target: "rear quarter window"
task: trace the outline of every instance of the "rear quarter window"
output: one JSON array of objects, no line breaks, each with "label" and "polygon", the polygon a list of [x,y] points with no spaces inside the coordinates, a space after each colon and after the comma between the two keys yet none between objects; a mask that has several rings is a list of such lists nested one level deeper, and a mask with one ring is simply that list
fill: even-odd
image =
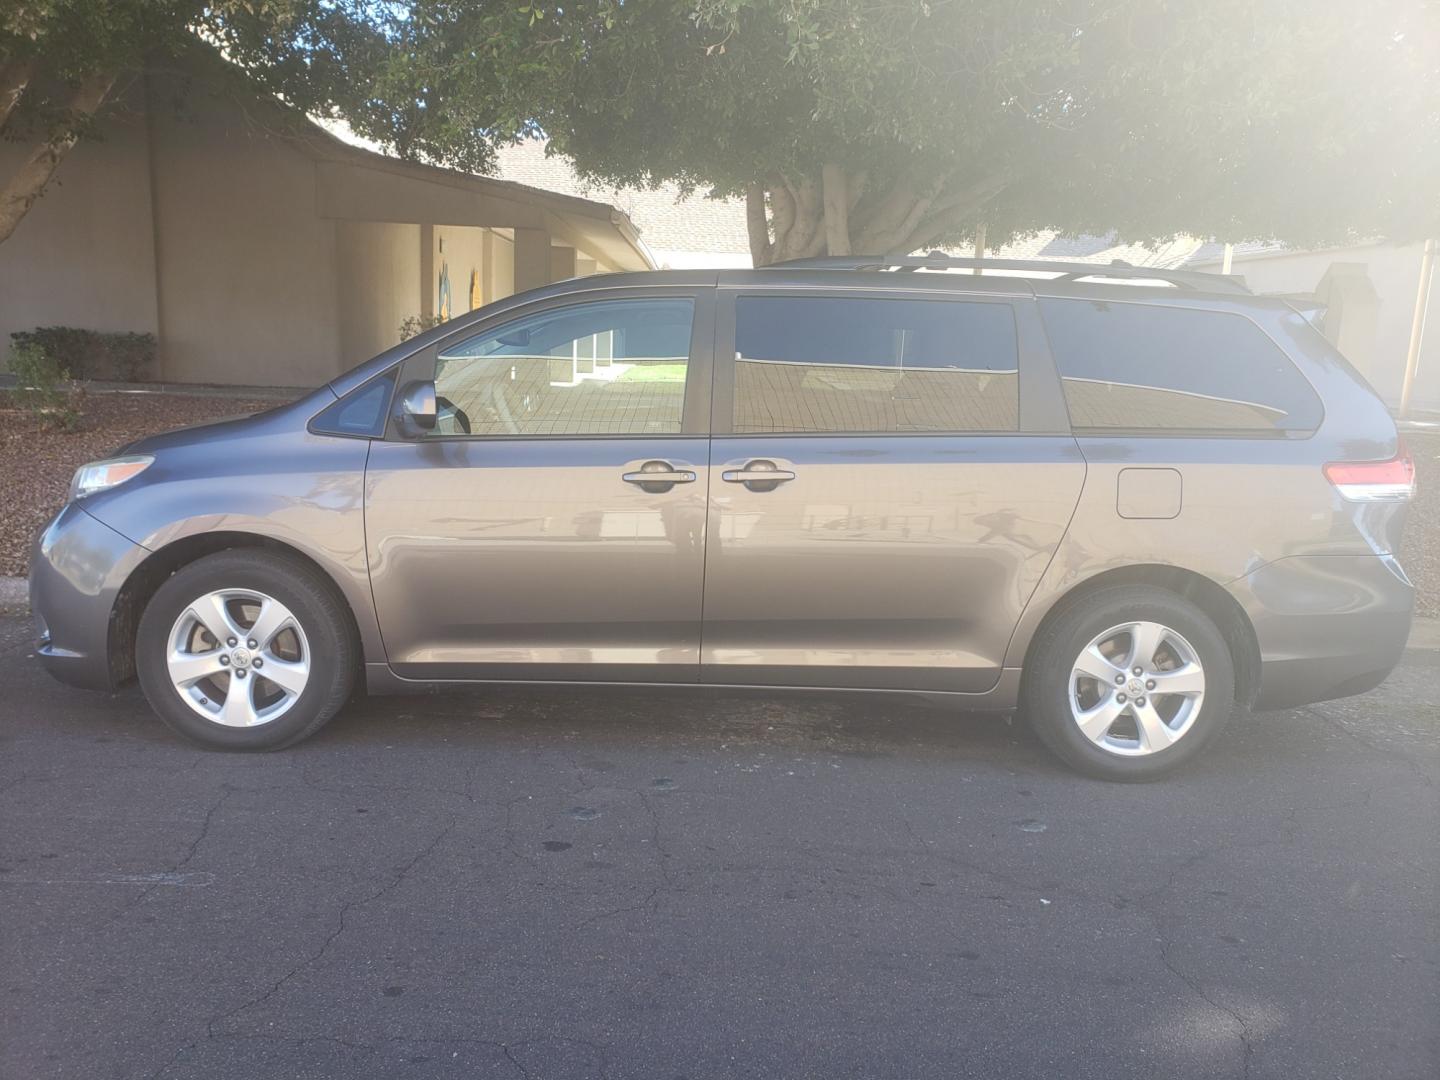
[{"label": "rear quarter window", "polygon": [[1060,375],[1073,429],[1080,432],[1123,432],[1174,435],[1304,435],[1317,429],[1323,415],[1317,394],[1281,348],[1249,319],[1233,313],[1157,305],[1079,300],[1041,299],[1040,306]]}]

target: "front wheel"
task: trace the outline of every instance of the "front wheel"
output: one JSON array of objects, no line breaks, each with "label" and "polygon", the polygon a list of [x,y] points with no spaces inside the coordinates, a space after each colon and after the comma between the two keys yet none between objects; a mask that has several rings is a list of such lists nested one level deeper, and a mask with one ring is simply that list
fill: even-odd
[{"label": "front wheel", "polygon": [[267,750],[285,747],[312,735],[340,709],[353,688],[358,652],[347,615],[329,583],[296,557],[267,551],[241,550],[216,553],[183,567],[159,588],[142,615],[137,635],[136,662],[140,684],[153,709],[173,730],[207,747],[234,750]]},{"label": "front wheel", "polygon": [[1222,635],[1204,611],[1178,595],[1150,586],[1119,586],[1094,592],[1069,604],[1039,635],[1026,660],[1021,710],[1043,743],[1069,764],[1091,776],[1120,781],[1154,780],[1192,759],[1222,728],[1235,706],[1234,662]]}]

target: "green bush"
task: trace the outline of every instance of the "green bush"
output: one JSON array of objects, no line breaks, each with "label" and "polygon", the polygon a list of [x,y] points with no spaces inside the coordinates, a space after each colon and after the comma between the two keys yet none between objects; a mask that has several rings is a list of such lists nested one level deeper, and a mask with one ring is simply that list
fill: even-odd
[{"label": "green bush", "polygon": [[443,320],[437,316],[408,315],[401,323],[399,329],[399,335],[402,342],[414,337],[427,330],[439,325]]},{"label": "green bush", "polygon": [[130,332],[105,332],[68,327],[41,327],[32,331],[12,333],[11,338],[16,346],[36,346],[50,356],[72,380],[107,379],[130,382],[140,380],[152,369],[157,349],[156,339],[153,334]]},{"label": "green bush", "polygon": [[31,341],[13,345],[8,367],[17,380],[15,399],[20,406],[48,426],[63,430],[76,430],[82,417],[83,391],[70,380],[64,367],[46,350]]}]

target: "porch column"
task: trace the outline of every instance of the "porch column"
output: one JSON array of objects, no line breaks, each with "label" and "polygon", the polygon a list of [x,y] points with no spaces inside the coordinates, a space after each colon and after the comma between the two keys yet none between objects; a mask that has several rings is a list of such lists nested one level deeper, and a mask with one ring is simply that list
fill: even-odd
[{"label": "porch column", "polygon": [[548,284],[552,279],[550,234],[544,229],[518,228],[514,230],[514,288],[516,293]]},{"label": "porch column", "polygon": [[560,281],[577,276],[577,260],[576,251],[573,247],[559,246],[551,246],[550,251],[550,281]]}]

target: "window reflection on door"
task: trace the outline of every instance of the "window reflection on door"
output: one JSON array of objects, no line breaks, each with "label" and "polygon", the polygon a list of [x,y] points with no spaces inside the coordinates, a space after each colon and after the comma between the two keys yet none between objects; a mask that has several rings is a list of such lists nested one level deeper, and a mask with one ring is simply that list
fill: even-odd
[{"label": "window reflection on door", "polygon": [[443,349],[437,360],[435,379],[441,417],[433,435],[496,435],[659,434],[680,432],[693,313],[691,299],[661,299],[600,301],[553,309],[520,319]]}]

